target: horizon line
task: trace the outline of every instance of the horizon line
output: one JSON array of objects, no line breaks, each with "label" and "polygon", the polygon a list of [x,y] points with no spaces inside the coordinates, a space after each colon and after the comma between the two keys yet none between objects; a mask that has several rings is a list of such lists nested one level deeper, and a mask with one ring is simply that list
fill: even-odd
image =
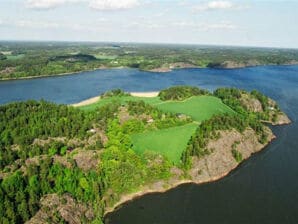
[{"label": "horizon line", "polygon": [[189,43],[184,43],[164,42],[150,42],[128,41],[102,41],[82,40],[32,40],[28,39],[20,40],[14,40],[0,39],[0,42],[30,42],[35,43],[33,42],[39,43],[37,42],[44,43],[79,43],[110,44],[131,44],[158,45],[178,45],[185,46],[183,45],[192,46],[212,47],[216,47],[239,48],[254,48],[273,49],[277,49],[294,50],[298,50],[298,47],[280,47],[253,45],[243,45],[215,44],[209,44]]}]

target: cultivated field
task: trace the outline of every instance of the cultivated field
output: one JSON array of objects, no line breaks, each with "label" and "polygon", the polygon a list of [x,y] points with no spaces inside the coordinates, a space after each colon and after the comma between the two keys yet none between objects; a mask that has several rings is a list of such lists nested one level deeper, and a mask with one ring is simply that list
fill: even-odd
[{"label": "cultivated field", "polygon": [[195,131],[198,125],[193,123],[185,125],[171,128],[152,131],[145,132],[132,135],[133,148],[136,152],[141,154],[148,150],[160,153],[176,164],[180,163],[180,158],[183,151],[184,151],[191,136]]},{"label": "cultivated field", "polygon": [[229,107],[223,103],[222,102],[219,98],[211,96],[195,96],[182,101],[167,101],[160,103],[156,104],[156,107],[163,111],[175,113],[179,113],[184,114],[189,116],[194,120],[200,122],[207,119],[216,114],[225,113],[234,113],[234,111]]}]

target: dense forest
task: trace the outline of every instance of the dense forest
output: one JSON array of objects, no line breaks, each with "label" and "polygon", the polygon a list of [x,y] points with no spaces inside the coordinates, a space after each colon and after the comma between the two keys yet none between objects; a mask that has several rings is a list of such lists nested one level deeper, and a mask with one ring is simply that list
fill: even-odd
[{"label": "dense forest", "polygon": [[175,87],[170,87],[159,92],[159,95],[160,99],[165,101],[168,100],[183,100],[192,96],[206,95],[210,93],[206,90],[201,89],[197,87],[187,86],[173,86]]},{"label": "dense forest", "polygon": [[294,49],[280,49],[228,47],[195,46],[185,45],[166,45],[134,44],[121,44],[117,45],[113,44],[97,43],[71,43],[47,42],[43,43],[35,42],[0,42],[0,79],[22,78],[26,77],[55,75],[65,73],[70,73],[101,68],[126,67],[135,68],[148,71],[155,69],[162,69],[169,70],[173,68],[190,67],[230,68],[261,65],[298,64],[298,51]]},{"label": "dense forest", "polygon": [[[45,222],[65,223],[65,219],[57,209],[53,207],[45,207],[41,202],[49,195],[58,195],[61,199],[60,206],[66,206],[66,197],[71,198],[81,207],[76,209],[79,219],[84,223],[102,223],[102,219],[105,209],[118,201],[121,195],[136,191],[142,186],[162,180],[167,180],[173,175],[172,169],[182,168],[186,172],[191,166],[191,159],[194,155],[200,158],[211,153],[206,147],[208,141],[219,137],[218,130],[227,130],[234,129],[242,133],[248,126],[257,133],[259,142],[266,143],[267,136],[261,119],[272,118],[270,109],[272,105],[279,112],[278,106],[274,104],[265,96],[257,91],[248,92],[232,88],[224,88],[218,89],[212,93],[195,87],[183,86],[178,86],[161,91],[160,98],[164,100],[181,100],[196,95],[212,94],[220,99],[234,110],[235,114],[222,114],[216,115],[200,123],[194,121],[189,117],[162,111],[142,101],[130,101],[125,104],[114,102],[102,106],[91,111],[87,111],[65,105],[59,105],[44,101],[29,101],[0,105],[0,223],[24,223],[41,212]],[[176,165],[165,156],[152,151],[147,151],[142,154],[136,153],[133,147],[132,134],[183,126],[191,123],[197,125],[197,129],[188,142],[187,146],[181,156],[181,163]],[[257,99],[261,106],[260,111],[253,111],[243,103],[242,98],[247,96],[251,99]],[[122,90],[111,90],[101,95],[104,97],[127,96]],[[241,154],[233,147],[232,154],[239,163],[242,159]],[[48,201],[49,206],[54,202]]]}]

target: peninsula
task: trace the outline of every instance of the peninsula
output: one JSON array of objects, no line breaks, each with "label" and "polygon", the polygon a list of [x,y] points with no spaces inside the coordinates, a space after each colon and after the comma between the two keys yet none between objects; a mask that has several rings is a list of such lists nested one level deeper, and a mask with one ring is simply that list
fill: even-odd
[{"label": "peninsula", "polygon": [[276,102],[256,90],[249,92],[234,88],[220,88],[212,92],[197,87],[185,86],[174,86],[157,92],[143,93],[126,93],[119,89],[108,91],[99,96],[75,105],[58,105],[43,101],[31,101],[7,104],[0,107],[1,152],[0,175],[1,222],[19,222],[36,223],[65,221],[71,223],[91,222],[102,223],[104,215],[112,211],[123,203],[136,197],[152,192],[162,192],[184,183],[201,183],[213,181],[225,176],[253,154],[261,150],[275,138],[267,124],[278,125],[290,123],[289,117],[281,111]]}]

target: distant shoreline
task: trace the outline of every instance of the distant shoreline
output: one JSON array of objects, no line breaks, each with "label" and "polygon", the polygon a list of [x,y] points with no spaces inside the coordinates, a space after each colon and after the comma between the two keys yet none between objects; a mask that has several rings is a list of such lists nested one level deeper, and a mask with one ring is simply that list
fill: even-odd
[{"label": "distant shoreline", "polygon": [[[85,100],[81,101],[77,103],[71,104],[69,105],[76,107],[85,106],[95,103],[101,99],[100,96],[95,96],[97,97],[92,97]],[[159,93],[158,91],[153,91],[149,92],[130,92],[131,97],[132,96],[139,97],[157,97]]]},{"label": "distant shoreline", "polygon": [[174,71],[172,70],[181,69],[193,68],[202,69],[206,68],[213,69],[236,69],[253,67],[266,66],[289,66],[298,65],[298,62],[292,62],[294,63],[276,64],[269,64],[249,65],[234,66],[228,67],[223,67],[219,66],[211,67],[203,67],[192,65],[194,66],[187,65],[180,67],[168,67],[170,68],[164,67],[160,67],[148,70],[143,70],[136,68],[120,66],[118,67],[106,67],[104,66],[92,69],[70,72],[62,73],[47,75],[30,76],[24,77],[1,78],[0,77],[0,82],[3,81],[25,80],[28,79],[37,79],[41,78],[56,77],[62,76],[73,75],[84,72],[90,72],[98,70],[122,69],[126,68],[131,69],[138,69],[139,71],[148,72],[164,73]]},{"label": "distant shoreline", "polygon": [[4,78],[0,79],[0,83],[2,81],[8,81],[21,80],[32,79],[36,79],[52,77],[57,77],[64,76],[73,75],[84,72],[90,72],[98,70],[103,70],[118,69],[122,69],[126,67],[100,67],[98,68],[90,69],[86,70],[70,72],[56,74],[48,75],[30,76],[24,77],[6,78]]}]

